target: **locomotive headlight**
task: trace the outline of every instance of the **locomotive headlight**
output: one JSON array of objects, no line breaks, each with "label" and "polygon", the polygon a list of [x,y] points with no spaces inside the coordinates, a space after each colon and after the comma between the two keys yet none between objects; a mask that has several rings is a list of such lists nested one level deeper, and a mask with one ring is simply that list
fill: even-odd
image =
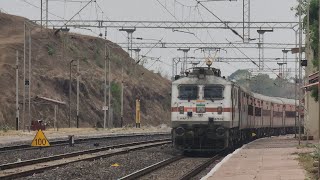
[{"label": "locomotive headlight", "polygon": [[184,106],[180,106],[179,108],[179,112],[180,114],[184,114]]},{"label": "locomotive headlight", "polygon": [[223,110],[222,106],[219,106],[217,109],[218,114],[222,114]]},{"label": "locomotive headlight", "polygon": [[183,136],[185,132],[185,129],[183,127],[179,127],[175,129],[175,131],[176,135],[181,136]]},{"label": "locomotive headlight", "polygon": [[224,130],[226,129],[222,127],[218,127],[216,130],[216,135],[219,136],[224,136],[226,130]]}]

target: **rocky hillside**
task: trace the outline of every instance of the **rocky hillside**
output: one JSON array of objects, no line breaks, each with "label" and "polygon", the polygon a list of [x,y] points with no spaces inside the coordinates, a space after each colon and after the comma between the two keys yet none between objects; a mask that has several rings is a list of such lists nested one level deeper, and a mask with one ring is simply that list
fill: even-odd
[{"label": "rocky hillside", "polygon": [[[120,122],[121,69],[124,68],[124,125],[133,125],[135,122],[135,100],[137,96],[141,98],[141,112],[142,125],[151,125],[168,124],[170,115],[170,81],[150,71],[139,65],[135,65],[134,60],[130,58],[126,52],[117,45],[109,41],[106,41],[100,38],[87,36],[52,30],[42,29],[37,25],[33,25],[31,33],[32,45],[32,63],[31,96],[32,100],[31,109],[32,120],[43,119],[52,126],[54,117],[54,105],[42,100],[36,99],[36,97],[44,97],[64,102],[67,104],[59,106],[57,115],[59,127],[67,127],[69,116],[69,67],[70,61],[75,60],[72,67],[72,94],[71,99],[72,119],[71,124],[75,127],[76,113],[76,77],[77,73],[76,60],[80,61],[80,127],[102,126],[103,122],[103,113],[102,108],[104,99],[104,75],[105,53],[105,43],[110,50],[112,81],[111,89],[112,93],[113,121],[114,126],[119,126]],[[0,13],[0,126],[7,125],[11,127],[15,127],[15,72],[16,50],[19,50],[19,78],[20,118],[20,126],[22,127],[23,70],[23,37],[24,18]],[[25,117],[25,121],[28,122],[28,111],[26,111]],[[26,59],[26,69],[28,69],[28,59]],[[27,51],[26,56],[30,56]]]}]

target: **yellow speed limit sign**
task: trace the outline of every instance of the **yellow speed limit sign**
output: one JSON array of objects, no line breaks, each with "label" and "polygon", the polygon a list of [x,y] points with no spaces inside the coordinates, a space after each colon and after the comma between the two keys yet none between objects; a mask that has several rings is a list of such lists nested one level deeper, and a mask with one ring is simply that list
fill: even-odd
[{"label": "yellow speed limit sign", "polygon": [[50,146],[50,144],[46,137],[45,136],[41,129],[39,130],[38,131],[32,142],[31,146],[40,147],[46,147]]}]

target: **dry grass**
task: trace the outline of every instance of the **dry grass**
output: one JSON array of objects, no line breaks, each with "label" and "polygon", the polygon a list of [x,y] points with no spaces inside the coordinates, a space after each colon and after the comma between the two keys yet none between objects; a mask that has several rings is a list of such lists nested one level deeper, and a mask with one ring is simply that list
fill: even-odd
[{"label": "dry grass", "polygon": [[298,159],[300,163],[307,172],[307,178],[305,179],[312,180],[317,180],[318,173],[317,172],[316,170],[315,172],[315,167],[313,166],[314,160],[313,155],[312,157],[311,153],[299,153],[298,155]]},{"label": "dry grass", "polygon": [[[61,101],[68,103],[69,77],[69,65],[70,61],[79,59],[80,63],[80,127],[93,127],[97,124],[101,127],[103,116],[102,105],[103,107],[103,88],[104,70],[102,66],[104,63],[104,44],[107,42],[100,38],[80,35],[70,33],[66,35],[59,33],[55,36],[53,30],[43,29],[42,34],[37,27],[32,34],[32,80],[31,97],[41,96]],[[170,81],[162,77],[147,70],[140,65],[134,66],[134,60],[130,58],[126,52],[114,43],[107,41],[111,48],[111,59],[112,81],[119,85],[121,81],[121,68],[124,67],[124,79],[125,83],[124,102],[124,124],[134,124],[134,114],[135,98],[138,96],[142,98],[142,119],[144,124],[153,125],[157,125],[165,123],[169,124],[170,118]],[[16,48],[20,51],[20,65],[23,65],[23,18],[0,13],[0,95],[0,124],[6,124],[12,128],[15,126],[15,59]],[[31,106],[32,120],[42,119],[53,127],[53,106],[39,102]],[[72,98],[72,126],[75,126],[76,94],[76,67],[73,67],[72,73],[73,75],[71,100]],[[67,127],[68,121],[68,106],[61,106],[58,112],[58,121],[60,127]],[[114,114],[114,120],[115,124],[119,125],[120,113],[119,106]],[[63,46],[63,42],[67,42],[65,46],[64,57],[62,59]],[[22,73],[20,73],[20,88],[23,84]],[[114,98],[112,103],[119,102],[119,99]],[[22,99],[22,88],[20,94],[20,99]],[[20,66],[20,72],[22,72],[22,66]]]}]

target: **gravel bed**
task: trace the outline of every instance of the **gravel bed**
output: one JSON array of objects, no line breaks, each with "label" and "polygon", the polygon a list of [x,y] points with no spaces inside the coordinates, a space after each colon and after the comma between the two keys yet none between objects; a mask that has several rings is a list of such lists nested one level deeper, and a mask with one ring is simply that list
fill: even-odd
[{"label": "gravel bed", "polygon": [[[31,144],[32,139],[31,139],[27,141],[25,140],[21,141],[17,141],[13,142],[0,144],[0,148],[11,146],[15,146],[24,145],[29,144],[27,145]],[[60,138],[55,138],[51,140],[51,139],[48,141],[67,141],[67,137],[62,137]]]},{"label": "gravel bed", "polygon": [[[51,180],[74,179],[80,180],[97,179],[106,179],[110,180],[117,179],[158,162],[175,156],[179,153],[170,147],[172,145],[162,145],[162,146],[150,148],[142,150],[135,151],[120,155],[113,156],[108,158],[102,158],[98,160],[92,161],[86,161],[74,163],[38,174],[35,174],[32,176],[21,178],[18,180]],[[118,167],[113,167],[114,164],[118,164]]]},{"label": "gravel bed", "polygon": [[184,158],[167,166],[163,168],[159,169],[151,174],[141,177],[140,180],[160,179],[162,180],[167,179],[173,180],[181,178],[184,175],[199,165],[207,160],[207,158]]},{"label": "gravel bed", "polygon": [[[71,147],[67,145],[59,146],[54,146],[46,148],[38,149],[21,150],[5,152],[0,152],[0,160],[1,158],[0,164],[12,163],[14,162],[28,160],[38,158],[51,156],[61,154],[90,149],[107,146],[119,144],[129,143],[139,141],[155,140],[156,139],[170,138],[170,135],[155,135],[151,136],[147,136],[127,137],[114,138],[99,140],[95,140],[88,142],[84,142],[79,144],[75,144],[75,146]],[[99,142],[99,147],[93,145]]]}]

